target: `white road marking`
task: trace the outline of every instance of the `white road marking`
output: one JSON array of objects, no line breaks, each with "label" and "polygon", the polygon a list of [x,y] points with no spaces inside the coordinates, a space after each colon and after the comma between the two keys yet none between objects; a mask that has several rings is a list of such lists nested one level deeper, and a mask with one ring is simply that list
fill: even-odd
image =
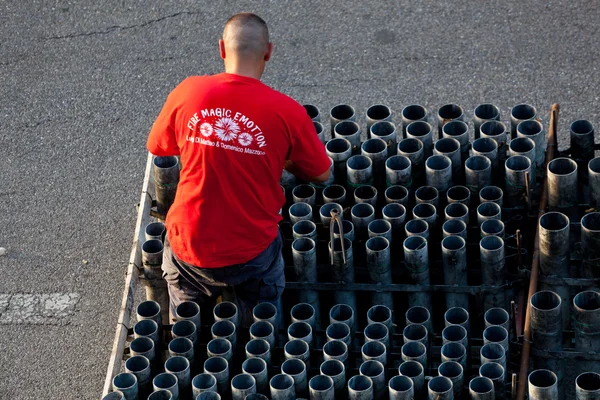
[{"label": "white road marking", "polygon": [[14,324],[57,325],[62,325],[67,324],[70,316],[74,314],[76,305],[80,298],[79,293],[49,293],[45,294],[0,294],[0,325]]}]

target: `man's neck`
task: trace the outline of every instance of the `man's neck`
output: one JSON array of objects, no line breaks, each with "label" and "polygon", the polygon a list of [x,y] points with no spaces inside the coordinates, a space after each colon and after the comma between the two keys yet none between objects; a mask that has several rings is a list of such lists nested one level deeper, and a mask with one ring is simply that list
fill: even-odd
[{"label": "man's neck", "polygon": [[252,65],[252,66],[236,64],[230,65],[226,63],[225,68],[225,72],[227,73],[253,78],[259,80],[261,79],[262,74],[264,70],[264,66],[256,66]]}]

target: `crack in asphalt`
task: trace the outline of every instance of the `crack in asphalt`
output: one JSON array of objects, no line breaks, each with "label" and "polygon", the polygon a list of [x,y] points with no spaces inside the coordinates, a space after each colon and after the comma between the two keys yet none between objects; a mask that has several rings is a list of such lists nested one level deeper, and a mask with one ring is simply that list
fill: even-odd
[{"label": "crack in asphalt", "polygon": [[178,17],[184,15],[197,15],[202,13],[199,11],[182,11],[172,14],[153,19],[140,24],[128,25],[117,25],[111,26],[103,30],[86,32],[74,33],[63,35],[54,36],[43,38],[43,40],[58,40],[89,36],[99,35],[103,35],[122,30],[127,30],[137,28],[141,28],[169,19]]}]

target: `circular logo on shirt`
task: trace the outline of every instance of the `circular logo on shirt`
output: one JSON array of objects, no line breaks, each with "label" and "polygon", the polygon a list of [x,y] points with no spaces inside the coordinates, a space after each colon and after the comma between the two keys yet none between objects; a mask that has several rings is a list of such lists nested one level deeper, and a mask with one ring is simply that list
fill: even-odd
[{"label": "circular logo on shirt", "polygon": [[223,117],[216,122],[214,130],[218,138],[224,141],[230,141],[236,138],[240,132],[240,128],[238,124],[231,118],[227,117]]},{"label": "circular logo on shirt", "polygon": [[204,137],[208,137],[212,135],[213,131],[213,128],[211,124],[207,122],[205,122],[200,125],[200,132]]},{"label": "circular logo on shirt", "polygon": [[253,139],[253,137],[248,133],[243,133],[239,135],[238,140],[239,144],[246,147],[250,145],[252,143]]}]

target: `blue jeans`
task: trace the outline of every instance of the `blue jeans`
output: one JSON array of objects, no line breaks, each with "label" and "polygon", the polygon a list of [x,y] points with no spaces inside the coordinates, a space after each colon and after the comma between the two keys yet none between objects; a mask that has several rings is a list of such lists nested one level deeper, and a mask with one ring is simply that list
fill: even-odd
[{"label": "blue jeans", "polygon": [[213,305],[217,297],[221,296],[225,290],[232,290],[240,313],[240,320],[243,326],[248,326],[252,324],[252,308],[260,302],[268,302],[274,304],[277,308],[280,322],[282,317],[281,296],[285,287],[284,264],[282,253],[283,241],[280,232],[276,239],[259,255],[246,263],[215,268],[204,268],[188,264],[182,261],[173,253],[167,235],[165,239],[162,264],[163,278],[167,281],[170,300],[170,316],[173,321],[176,307],[184,301],[194,301],[205,309]]}]

